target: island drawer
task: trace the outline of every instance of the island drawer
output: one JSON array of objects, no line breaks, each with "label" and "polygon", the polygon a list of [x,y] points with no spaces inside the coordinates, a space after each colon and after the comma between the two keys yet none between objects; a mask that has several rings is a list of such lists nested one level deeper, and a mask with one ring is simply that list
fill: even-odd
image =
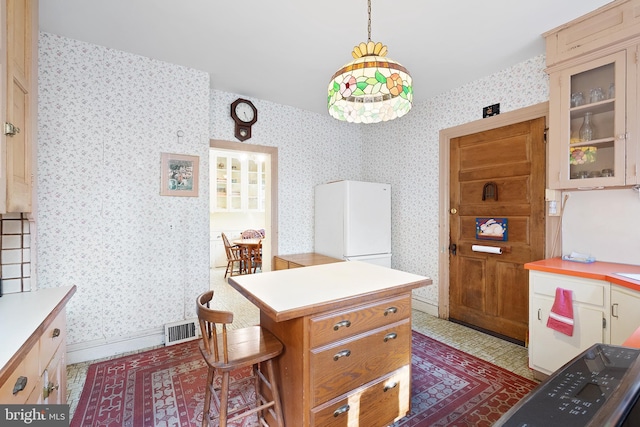
[{"label": "island drawer", "polygon": [[410,364],[411,360],[410,352],[412,336],[410,318],[330,345],[311,350],[310,365],[314,367],[311,377],[310,388],[312,392],[312,407],[322,403],[363,385],[381,376],[396,370],[405,365]]},{"label": "island drawer", "polygon": [[312,409],[311,414],[311,427],[345,427],[354,425],[365,426],[386,426],[403,417],[409,412],[409,400],[411,384],[410,373],[410,365],[405,365],[391,374],[379,378],[345,395],[339,397],[327,403]]},{"label": "island drawer", "polygon": [[40,358],[41,364],[40,369],[40,373],[42,373],[53,357],[61,343],[65,343],[66,333],[66,317],[64,309],[56,317],[46,329],[40,339]]},{"label": "island drawer", "polygon": [[[3,404],[24,404],[27,400],[38,383],[40,375],[39,368],[39,355],[38,346],[34,345],[17,367],[0,387],[0,401]],[[19,381],[23,383],[23,388],[14,394],[14,388]]]},{"label": "island drawer", "polygon": [[411,318],[411,295],[405,295],[399,297],[375,301],[371,303],[353,307],[347,310],[337,311],[310,318],[310,344],[311,348],[323,345],[374,329],[404,319]]}]

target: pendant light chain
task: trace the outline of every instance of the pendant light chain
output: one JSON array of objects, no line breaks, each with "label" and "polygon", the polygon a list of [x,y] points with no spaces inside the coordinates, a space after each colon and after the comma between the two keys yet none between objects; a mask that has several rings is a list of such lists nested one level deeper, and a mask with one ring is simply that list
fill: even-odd
[{"label": "pendant light chain", "polygon": [[368,0],[368,41],[371,41],[371,0]]}]

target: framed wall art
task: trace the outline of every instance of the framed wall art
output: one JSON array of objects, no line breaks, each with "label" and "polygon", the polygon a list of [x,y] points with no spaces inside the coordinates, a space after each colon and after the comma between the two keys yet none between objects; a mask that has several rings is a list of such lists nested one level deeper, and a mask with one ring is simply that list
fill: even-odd
[{"label": "framed wall art", "polygon": [[160,195],[165,196],[177,196],[198,197],[199,168],[199,157],[195,156],[167,153],[161,153],[161,188]]},{"label": "framed wall art", "polygon": [[493,218],[476,218],[476,239],[483,240],[508,241],[508,218]]}]

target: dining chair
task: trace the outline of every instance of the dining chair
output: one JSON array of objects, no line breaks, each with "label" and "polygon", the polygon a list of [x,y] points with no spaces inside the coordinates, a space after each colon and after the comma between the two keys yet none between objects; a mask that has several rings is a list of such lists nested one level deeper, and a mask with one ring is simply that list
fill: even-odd
[{"label": "dining chair", "polygon": [[[283,352],[283,344],[272,333],[258,325],[239,329],[226,328],[233,322],[233,312],[219,311],[209,308],[215,291],[210,290],[197,297],[197,311],[202,337],[199,348],[208,368],[202,423],[202,427],[208,426],[211,420],[218,419],[219,424],[213,424],[222,427],[239,419],[255,414],[260,425],[283,427],[284,422],[277,381],[274,373],[273,360]],[[255,399],[230,411],[228,407],[230,388],[240,387],[247,383],[253,383]],[[229,375],[234,371],[249,367],[249,374],[231,384]],[[210,413],[212,398],[216,400],[220,415],[212,417]]]},{"label": "dining chair", "polygon": [[261,239],[265,237],[264,230],[260,230],[248,229],[241,233],[241,238],[244,239],[252,239],[256,238],[257,239]]},{"label": "dining chair", "polygon": [[247,252],[245,249],[236,245],[231,245],[225,233],[221,233],[228,262],[224,277],[225,279],[228,274],[233,277],[234,269],[237,263],[237,268],[238,274],[244,274],[248,273],[251,266],[251,262]]},{"label": "dining chair", "polygon": [[251,262],[248,268],[253,268],[253,273],[255,274],[258,267],[260,267],[262,272],[262,240],[260,240],[256,246],[250,249],[249,257]]}]

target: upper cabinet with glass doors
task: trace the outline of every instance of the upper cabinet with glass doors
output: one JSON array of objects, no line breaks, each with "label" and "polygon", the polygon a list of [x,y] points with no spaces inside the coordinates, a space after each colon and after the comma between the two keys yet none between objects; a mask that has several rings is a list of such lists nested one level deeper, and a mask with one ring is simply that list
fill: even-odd
[{"label": "upper cabinet with glass doors", "polygon": [[633,185],[639,183],[637,170],[639,141],[637,112],[638,108],[638,89],[637,54],[640,43],[640,20],[636,20],[628,13],[630,9],[640,8],[640,0],[615,1],[615,2],[546,34],[547,42],[547,71],[550,76],[550,98],[548,176],[549,187],[555,189],[598,188]]},{"label": "upper cabinet with glass doors", "polygon": [[239,153],[228,151],[212,151],[210,153],[211,175],[211,183],[210,187],[211,197],[210,201],[211,205],[210,210],[214,212],[227,212],[264,211],[265,176],[264,167],[264,162],[245,153]]}]

